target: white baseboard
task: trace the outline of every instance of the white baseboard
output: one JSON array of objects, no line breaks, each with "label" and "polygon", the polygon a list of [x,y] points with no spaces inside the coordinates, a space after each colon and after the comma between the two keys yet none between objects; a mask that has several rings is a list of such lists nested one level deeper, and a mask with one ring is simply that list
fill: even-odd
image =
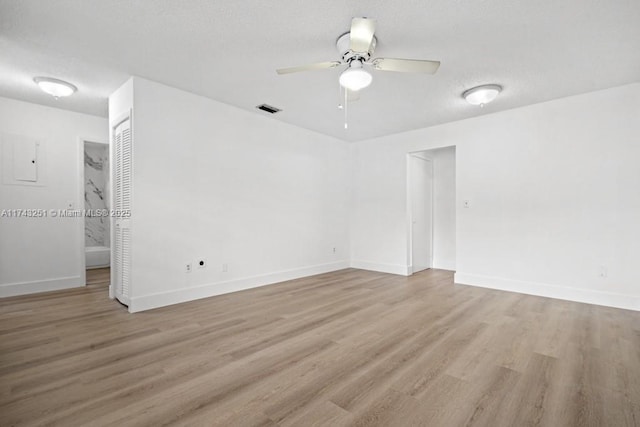
[{"label": "white baseboard", "polygon": [[133,313],[189,301],[243,290],[268,285],[284,281],[330,272],[344,269],[349,267],[348,261],[337,262],[306,267],[227,281],[208,284],[191,288],[183,288],[165,292],[135,297],[132,297],[129,306],[129,312]]},{"label": "white baseboard", "polygon": [[86,286],[81,276],[72,276],[46,280],[4,284],[0,285],[0,297],[7,297],[52,291]]},{"label": "white baseboard", "polygon": [[450,271],[454,271],[456,270],[456,266],[455,262],[435,262],[434,260],[433,267],[435,269],[446,270]]},{"label": "white baseboard", "polygon": [[455,283],[501,290],[558,299],[604,306],[640,311],[640,296],[635,296],[576,288],[552,285],[548,284],[515,280],[503,278],[471,274],[456,272],[454,278]]},{"label": "white baseboard", "polygon": [[352,268],[374,271],[407,276],[411,275],[412,271],[411,266],[405,265],[387,264],[370,262],[368,261],[353,260],[350,264]]}]

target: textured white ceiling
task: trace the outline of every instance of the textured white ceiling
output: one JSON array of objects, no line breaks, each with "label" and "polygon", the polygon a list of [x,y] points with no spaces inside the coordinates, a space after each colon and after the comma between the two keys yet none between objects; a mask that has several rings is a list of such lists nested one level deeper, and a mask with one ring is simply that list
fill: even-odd
[{"label": "textured white ceiling", "polygon": [[[361,140],[633,82],[640,81],[640,0],[454,0],[352,1],[248,0],[226,1],[196,0],[0,0],[0,96],[13,98],[106,117],[108,96],[131,75],[140,76],[261,114],[253,107],[264,102],[284,109],[272,118],[349,141]],[[376,17],[378,45],[375,56],[441,60],[442,64],[436,76],[374,72],[374,81],[349,108],[349,130],[343,129],[343,112],[338,109],[338,69],[278,76],[274,69],[336,59],[335,39],[349,29],[352,16]],[[482,109],[468,105],[460,96],[464,90],[483,83],[499,83],[505,88],[499,99]],[[39,75],[63,78],[80,88],[74,96],[56,101],[40,91],[31,79]]]}]

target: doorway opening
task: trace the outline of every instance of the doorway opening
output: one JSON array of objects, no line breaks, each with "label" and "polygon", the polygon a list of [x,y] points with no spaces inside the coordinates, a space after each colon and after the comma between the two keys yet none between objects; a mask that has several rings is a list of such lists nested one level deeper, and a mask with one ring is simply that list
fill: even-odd
[{"label": "doorway opening", "polygon": [[408,256],[410,274],[432,268],[455,270],[456,228],[455,162],[455,147],[442,148],[408,153],[407,158],[407,168]]},{"label": "doorway opening", "polygon": [[108,143],[81,140],[82,161],[81,166],[81,190],[85,215],[83,226],[84,256],[83,256],[85,276],[85,284],[92,286],[108,286],[110,281],[111,234],[110,225],[110,192],[109,155],[109,147]]}]

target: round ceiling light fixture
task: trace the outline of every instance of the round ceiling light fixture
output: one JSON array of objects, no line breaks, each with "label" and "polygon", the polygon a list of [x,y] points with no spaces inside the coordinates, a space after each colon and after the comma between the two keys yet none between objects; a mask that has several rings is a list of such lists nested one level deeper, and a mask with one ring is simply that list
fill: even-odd
[{"label": "round ceiling light fixture", "polygon": [[40,87],[40,89],[57,99],[60,97],[66,97],[71,95],[77,91],[77,87],[65,81],[53,78],[47,77],[36,77],[32,80]]},{"label": "round ceiling light fixture", "polygon": [[501,92],[502,88],[500,85],[494,84],[488,84],[475,87],[464,92],[463,96],[467,102],[473,105],[478,105],[482,107],[487,104],[493,101],[498,95]]},{"label": "round ceiling light fixture", "polygon": [[352,91],[358,91],[370,85],[372,81],[372,75],[364,69],[361,60],[353,60],[349,63],[349,67],[340,75],[339,80],[340,85],[345,88]]}]

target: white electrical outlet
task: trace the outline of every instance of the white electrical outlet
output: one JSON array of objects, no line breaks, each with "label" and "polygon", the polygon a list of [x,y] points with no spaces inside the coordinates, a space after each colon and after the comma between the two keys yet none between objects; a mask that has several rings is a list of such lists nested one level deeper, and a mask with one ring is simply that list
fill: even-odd
[{"label": "white electrical outlet", "polygon": [[336,251],[336,247],[333,247],[333,252],[335,255]]},{"label": "white electrical outlet", "polygon": [[603,278],[606,277],[607,277],[608,273],[607,268],[606,266],[600,266],[600,269],[599,276]]},{"label": "white electrical outlet", "polygon": [[199,259],[196,264],[198,268],[205,268],[206,266],[206,261],[203,257],[202,259]]},{"label": "white electrical outlet", "polygon": [[192,270],[192,264],[190,263],[186,263],[185,266],[185,271],[186,273],[190,273]]},{"label": "white electrical outlet", "polygon": [[227,263],[223,263],[221,267],[222,272],[228,272],[228,265]]}]

